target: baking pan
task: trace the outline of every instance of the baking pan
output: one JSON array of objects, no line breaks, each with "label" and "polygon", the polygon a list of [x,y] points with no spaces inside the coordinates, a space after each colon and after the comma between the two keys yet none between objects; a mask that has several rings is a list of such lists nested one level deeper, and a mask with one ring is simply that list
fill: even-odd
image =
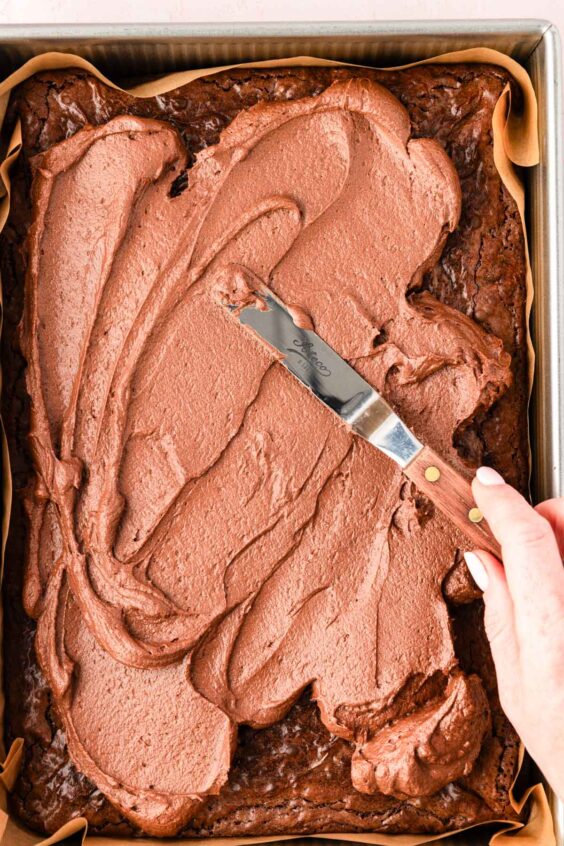
[{"label": "baking pan", "polygon": [[[7,75],[32,56],[51,50],[78,54],[91,61],[114,79],[160,75],[175,70],[289,56],[310,55],[380,66],[400,64],[451,51],[484,45],[508,54],[526,67],[533,81],[539,104],[540,165],[526,171],[527,221],[535,290],[531,329],[536,353],[536,371],[530,413],[533,476],[532,489],[535,501],[564,494],[564,403],[560,393],[564,385],[564,143],[563,89],[559,34],[554,25],[542,20],[479,20],[471,21],[440,21],[253,24],[161,25],[0,25],[0,78]],[[564,846],[564,805],[547,788],[554,818],[558,846]],[[441,842],[471,846],[488,842],[483,828]]]}]

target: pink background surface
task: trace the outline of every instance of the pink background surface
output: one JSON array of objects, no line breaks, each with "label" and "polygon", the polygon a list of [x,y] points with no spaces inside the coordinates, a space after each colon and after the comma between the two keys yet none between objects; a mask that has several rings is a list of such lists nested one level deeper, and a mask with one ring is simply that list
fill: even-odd
[{"label": "pink background surface", "polygon": [[63,0],[0,0],[0,23],[50,23],[153,22],[216,22],[257,21],[261,22],[284,21],[418,19],[478,18],[546,18],[564,30],[564,0],[438,0],[347,0],[261,0],[161,0]]}]

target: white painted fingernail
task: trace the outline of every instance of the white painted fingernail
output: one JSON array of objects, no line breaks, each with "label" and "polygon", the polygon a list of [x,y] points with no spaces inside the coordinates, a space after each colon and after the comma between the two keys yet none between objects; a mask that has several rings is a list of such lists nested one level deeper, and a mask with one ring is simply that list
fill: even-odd
[{"label": "white painted fingernail", "polygon": [[506,484],[503,478],[497,471],[490,467],[482,466],[476,472],[476,477],[480,483],[486,486],[493,486]]},{"label": "white painted fingernail", "polygon": [[473,552],[465,552],[464,555],[465,561],[472,577],[479,589],[483,591],[487,589],[489,580],[486,570],[478,555]]}]

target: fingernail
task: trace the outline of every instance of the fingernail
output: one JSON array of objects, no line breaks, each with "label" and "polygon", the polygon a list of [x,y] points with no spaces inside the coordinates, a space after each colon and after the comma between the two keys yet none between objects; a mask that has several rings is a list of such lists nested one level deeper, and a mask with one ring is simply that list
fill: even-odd
[{"label": "fingernail", "polygon": [[477,469],[476,473],[476,477],[480,483],[486,486],[493,486],[506,484],[503,478],[497,471],[490,467],[482,466]]},{"label": "fingernail", "polygon": [[485,591],[487,588],[489,580],[486,570],[478,555],[473,552],[465,552],[464,555],[465,561],[473,579],[480,590]]}]

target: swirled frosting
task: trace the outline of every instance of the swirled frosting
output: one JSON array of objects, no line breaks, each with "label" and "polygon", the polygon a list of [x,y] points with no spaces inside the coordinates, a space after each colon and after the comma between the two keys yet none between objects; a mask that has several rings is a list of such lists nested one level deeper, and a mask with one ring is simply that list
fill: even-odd
[{"label": "swirled frosting", "polygon": [[460,212],[460,190],[453,166],[437,142],[411,139],[408,115],[395,98],[371,81],[337,82],[317,97],[286,103],[262,104],[238,116],[188,173],[188,187],[177,197],[170,187],[187,166],[181,138],[169,124],[123,116],[79,133],[35,158],[26,301],[21,337],[31,401],[30,441],[37,478],[28,498],[30,537],[24,601],[37,623],[36,648],[76,765],[134,822],[151,835],[175,834],[206,795],[218,792],[228,775],[239,723],[262,727],[279,719],[310,684],[326,727],[355,744],[351,777],[357,789],[413,798],[428,794],[470,771],[488,727],[488,706],[478,677],[466,677],[457,664],[441,585],[463,540],[385,457],[357,438],[287,373],[273,354],[218,305],[217,290],[238,297],[254,279],[269,287],[388,398],[422,439],[460,466],[452,435],[479,410],[489,407],[509,385],[509,358],[498,339],[420,289],[423,274],[435,261]]}]

